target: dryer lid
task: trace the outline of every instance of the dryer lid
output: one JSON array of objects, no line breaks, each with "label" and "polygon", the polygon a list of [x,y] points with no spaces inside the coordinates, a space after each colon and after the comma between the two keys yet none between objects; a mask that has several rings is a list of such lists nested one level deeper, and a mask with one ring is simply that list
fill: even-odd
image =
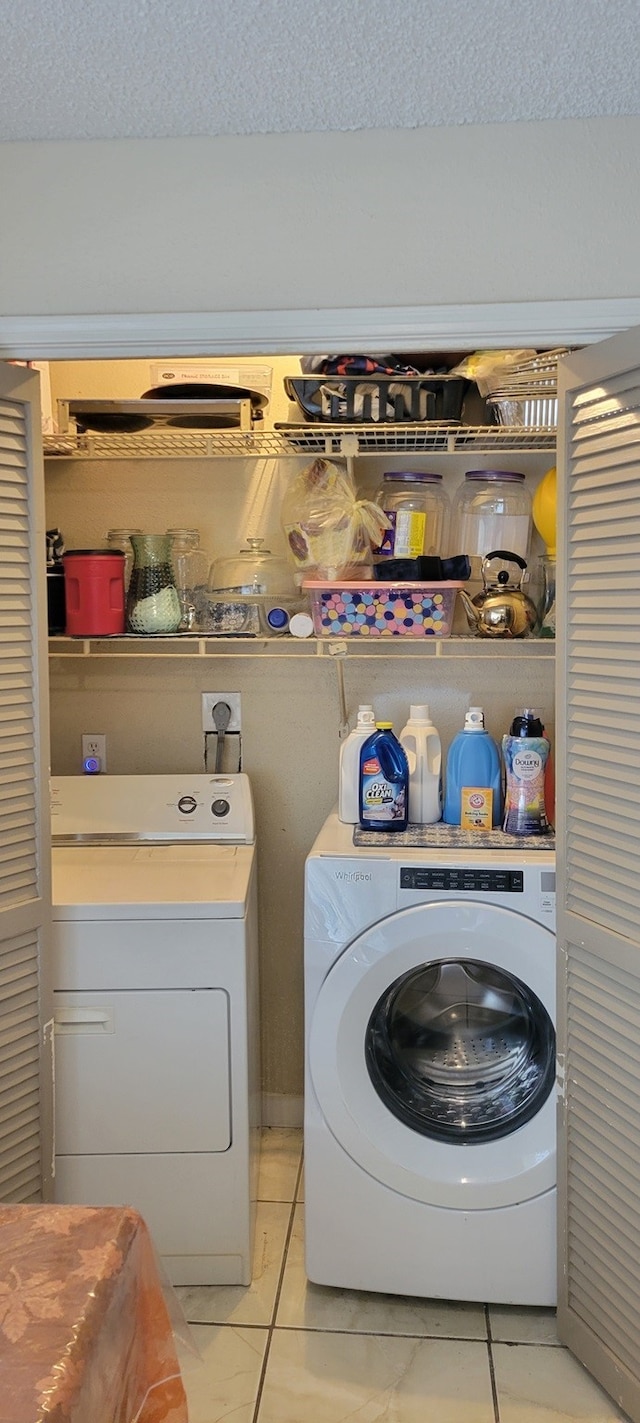
[{"label": "dryer lid", "polygon": [[134,845],[54,845],[52,853],[52,896],[54,920],[85,919],[239,919],[247,914],[255,849],[251,846],[205,844],[139,844]]}]

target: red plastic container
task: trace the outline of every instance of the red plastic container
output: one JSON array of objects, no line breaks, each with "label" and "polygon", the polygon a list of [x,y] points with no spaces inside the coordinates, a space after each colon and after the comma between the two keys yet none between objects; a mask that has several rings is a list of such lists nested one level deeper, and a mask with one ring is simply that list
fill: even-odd
[{"label": "red plastic container", "polygon": [[66,622],[65,633],[70,636],[100,636],[123,634],[125,629],[124,553],[119,551],[86,549],[69,551],[63,555],[65,584]]}]

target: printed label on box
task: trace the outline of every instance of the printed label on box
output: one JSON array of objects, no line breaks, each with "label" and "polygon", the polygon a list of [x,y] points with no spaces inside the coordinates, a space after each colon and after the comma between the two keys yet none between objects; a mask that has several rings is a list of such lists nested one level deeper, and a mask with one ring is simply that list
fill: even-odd
[{"label": "printed label on box", "polygon": [[247,366],[224,363],[196,362],[181,361],[176,363],[151,363],[149,369],[151,386],[158,386],[182,383],[225,385],[238,386],[252,390],[257,390],[269,397],[271,390],[272,368],[267,366]]},{"label": "printed label on box", "polygon": [[493,799],[493,792],[491,788],[463,787],[461,791],[461,828],[474,831],[483,831],[492,829]]}]

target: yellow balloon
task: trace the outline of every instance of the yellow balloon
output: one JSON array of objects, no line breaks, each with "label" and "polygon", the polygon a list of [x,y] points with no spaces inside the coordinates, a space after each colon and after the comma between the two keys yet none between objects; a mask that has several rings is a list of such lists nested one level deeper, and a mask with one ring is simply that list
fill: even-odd
[{"label": "yellow balloon", "polygon": [[552,466],[545,473],[534,495],[532,509],[535,526],[545,543],[548,556],[556,557],[556,466]]}]

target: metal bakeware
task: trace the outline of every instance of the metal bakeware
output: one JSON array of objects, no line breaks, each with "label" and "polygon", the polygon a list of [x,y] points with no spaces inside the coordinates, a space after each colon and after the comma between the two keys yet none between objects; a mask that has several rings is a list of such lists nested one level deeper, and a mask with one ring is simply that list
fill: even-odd
[{"label": "metal bakeware", "polygon": [[548,395],[536,394],[513,394],[487,397],[487,405],[499,425],[549,429],[557,427],[558,411],[558,402],[557,395],[550,392]]}]

